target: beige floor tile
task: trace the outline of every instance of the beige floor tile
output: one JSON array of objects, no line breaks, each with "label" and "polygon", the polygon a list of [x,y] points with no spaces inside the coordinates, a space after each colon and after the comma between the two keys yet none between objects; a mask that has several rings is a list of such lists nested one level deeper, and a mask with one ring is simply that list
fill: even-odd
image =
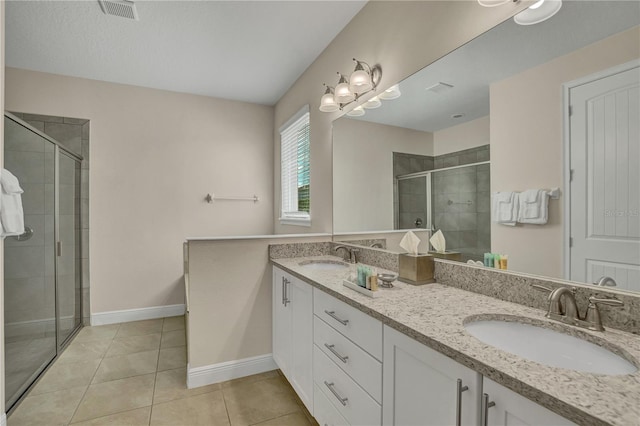
[{"label": "beige floor tile", "polygon": [[178,399],[180,399],[215,391],[221,388],[220,384],[216,384],[190,389],[186,387],[186,368],[157,372],[153,403],[156,404]]},{"label": "beige floor tile", "polygon": [[177,330],[185,329],[185,320],[184,316],[177,316],[171,317],[164,318],[164,321],[162,331],[165,332]]},{"label": "beige floor tile", "polygon": [[103,359],[96,373],[92,383],[100,383],[123,378],[143,375],[156,372],[158,357],[158,350],[153,350]]},{"label": "beige floor tile", "polygon": [[125,355],[153,350],[158,350],[160,345],[161,337],[160,333],[122,338],[117,338],[113,340],[104,358]]},{"label": "beige floor tile", "polygon": [[176,330],[174,331],[162,332],[161,348],[166,348],[182,346],[186,346],[186,341],[185,330]]},{"label": "beige floor tile", "polygon": [[186,367],[186,346],[171,348],[164,349],[160,349],[158,366],[157,370],[162,371],[184,367]]},{"label": "beige floor tile", "polygon": [[258,426],[310,426],[311,424],[305,415],[301,412],[297,412],[266,421],[254,424]]},{"label": "beige floor tile", "polygon": [[121,324],[119,329],[115,337],[119,338],[135,336],[139,336],[149,334],[159,333],[162,331],[163,319],[153,319],[151,320],[147,320],[131,322]]},{"label": "beige floor tile", "polygon": [[229,421],[225,407],[222,391],[216,391],[208,393],[155,405],[152,408],[151,425],[169,425],[173,426],[180,425],[198,426],[199,425],[206,426],[229,425]]},{"label": "beige floor tile", "polygon": [[223,391],[232,425],[250,425],[300,411],[292,389],[279,377],[225,387]]},{"label": "beige floor tile", "polygon": [[152,401],[155,378],[155,374],[140,376],[111,381],[103,383],[90,385],[73,418],[73,422],[77,422],[92,419],[126,411],[144,407],[151,405]]},{"label": "beige floor tile", "polygon": [[99,359],[84,362],[62,363],[54,363],[51,367],[38,382],[29,395],[36,395],[49,392],[81,386],[88,386],[102,361]]},{"label": "beige floor tile", "polygon": [[49,426],[58,425],[65,425],[69,423],[77,406],[84,394],[88,386],[82,386],[58,391],[38,395],[28,396],[12,414],[8,419],[8,426],[17,426],[26,425],[30,426],[45,425]]},{"label": "beige floor tile", "polygon": [[148,426],[149,424],[151,412],[151,406],[138,409],[115,414],[95,419],[77,423],[73,423],[74,426],[105,426],[109,425],[114,426]]},{"label": "beige floor tile", "polygon": [[99,341],[81,342],[73,342],[66,348],[61,356],[56,362],[61,363],[73,362],[73,363],[89,361],[102,358],[106,352],[112,340],[97,340]]},{"label": "beige floor tile", "polygon": [[277,370],[274,370],[266,372],[244,377],[224,382],[221,383],[222,387],[226,387],[231,386],[242,384],[257,382],[257,381],[279,377]]},{"label": "beige floor tile", "polygon": [[111,325],[95,326],[85,327],[80,330],[78,334],[74,339],[74,342],[85,342],[99,340],[110,339],[114,338],[121,324],[113,324]]}]

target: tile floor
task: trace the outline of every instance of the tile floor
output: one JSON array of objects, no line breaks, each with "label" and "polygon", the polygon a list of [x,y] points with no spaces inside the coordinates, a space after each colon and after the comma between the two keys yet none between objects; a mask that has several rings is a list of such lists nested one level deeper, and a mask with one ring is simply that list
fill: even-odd
[{"label": "tile floor", "polygon": [[8,419],[8,426],[30,425],[171,425],[175,426],[258,425],[275,425],[280,426],[317,424],[304,407],[284,377],[277,370],[226,382],[193,389],[186,389],[186,354],[184,320],[183,316],[84,328],[40,380]]}]

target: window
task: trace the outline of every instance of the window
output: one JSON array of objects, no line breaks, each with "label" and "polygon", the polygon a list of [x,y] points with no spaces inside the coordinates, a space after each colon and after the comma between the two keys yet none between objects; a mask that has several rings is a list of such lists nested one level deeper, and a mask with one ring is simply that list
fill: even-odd
[{"label": "window", "polygon": [[280,224],[310,226],[310,194],[309,190],[310,180],[310,130],[309,109],[307,105],[284,124],[280,129],[281,141],[281,209]]}]

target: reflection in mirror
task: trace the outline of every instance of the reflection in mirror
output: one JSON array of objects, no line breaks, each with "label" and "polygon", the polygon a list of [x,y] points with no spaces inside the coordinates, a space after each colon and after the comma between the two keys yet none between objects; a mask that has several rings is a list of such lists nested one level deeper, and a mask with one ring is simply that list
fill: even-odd
[{"label": "reflection in mirror", "polygon": [[[625,1],[594,1],[586,2],[564,2],[562,9],[546,22],[522,27],[510,19],[398,84],[402,95],[358,117],[343,116],[333,124],[334,234],[362,233],[400,229],[442,230],[447,241],[447,250],[460,251],[462,260],[480,259],[485,250],[509,255],[509,270],[590,283],[612,283],[601,277],[612,276],[620,289],[640,292],[640,160],[639,112],[640,3]],[[491,223],[491,192],[561,188],[559,200],[549,200],[547,222],[540,225],[518,223],[515,227]]]}]

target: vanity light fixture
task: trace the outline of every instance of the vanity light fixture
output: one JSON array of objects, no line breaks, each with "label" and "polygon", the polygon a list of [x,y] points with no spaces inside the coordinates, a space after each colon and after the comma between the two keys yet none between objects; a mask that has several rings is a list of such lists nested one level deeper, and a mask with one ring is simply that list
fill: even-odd
[{"label": "vanity light fixture", "polygon": [[365,112],[362,105],[358,105],[360,106],[357,106],[352,110],[345,115],[356,117],[365,115]]},{"label": "vanity light fixture", "polygon": [[382,75],[381,67],[378,64],[372,67],[365,62],[353,58],[356,64],[355,68],[348,80],[346,76],[339,72],[337,73],[340,77],[338,83],[335,88],[325,84],[326,87],[325,94],[322,96],[319,109],[323,112],[334,112],[359,99],[359,97],[376,89]]},{"label": "vanity light fixture", "polygon": [[380,107],[382,103],[379,98],[378,96],[374,96],[362,105],[364,109],[375,109]]},{"label": "vanity light fixture", "polygon": [[514,16],[514,21],[520,25],[533,25],[544,21],[555,15],[562,7],[562,0],[540,0],[528,8]]}]

